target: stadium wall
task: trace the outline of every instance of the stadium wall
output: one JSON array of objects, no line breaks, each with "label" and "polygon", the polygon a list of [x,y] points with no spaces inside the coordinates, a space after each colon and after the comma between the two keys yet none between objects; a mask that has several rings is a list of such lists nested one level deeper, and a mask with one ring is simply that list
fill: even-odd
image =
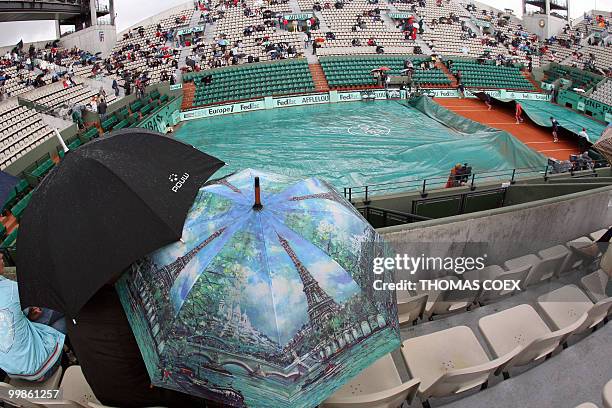
[{"label": "stadium wall", "polygon": [[142,20],[135,24],[119,32],[118,35],[120,37],[125,33],[132,29],[142,26],[155,25],[159,23],[159,21],[172,15],[177,14],[184,10],[188,10],[194,7],[194,1],[189,1],[176,6],[161,12],[155,15]]},{"label": "stadium wall", "polygon": [[612,106],[608,105],[604,103],[567,90],[563,90],[559,92],[558,100],[559,104],[583,113],[603,122],[612,122]]},{"label": "stadium wall", "polygon": [[106,58],[110,55],[113,48],[116,43],[117,38],[116,27],[111,25],[98,25],[83,29],[62,37],[60,43],[63,48],[72,48],[75,46],[87,50],[93,54],[100,53],[102,58]]},{"label": "stadium wall", "polygon": [[[507,207],[435,220],[384,228],[377,230],[401,253],[412,253],[418,248],[418,256],[422,251],[439,253],[441,245],[446,245],[446,256],[460,256],[466,250],[466,243],[490,243],[487,254],[488,262],[492,264],[531,253],[559,244],[564,244],[568,236],[579,237],[612,224],[612,185],[591,190]],[[547,219],[547,227],[542,229],[541,220]],[[396,279],[408,279],[410,276],[397,276]]]}]

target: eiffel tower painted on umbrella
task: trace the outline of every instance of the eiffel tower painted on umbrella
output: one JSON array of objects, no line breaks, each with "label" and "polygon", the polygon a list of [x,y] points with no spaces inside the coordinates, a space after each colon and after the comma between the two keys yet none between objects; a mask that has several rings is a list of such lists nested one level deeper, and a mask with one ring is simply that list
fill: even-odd
[{"label": "eiffel tower painted on umbrella", "polygon": [[[395,298],[392,293],[366,290],[372,272],[365,267],[374,250],[378,255],[388,250],[381,238],[356,210],[327,183],[314,178],[297,182],[286,177],[246,170],[205,186],[201,189],[186,220],[182,240],[153,253],[119,281],[117,288],[154,385],[180,390],[214,400],[227,406],[269,407],[311,407],[320,403],[364,368],[400,345]],[[149,316],[156,310],[163,311],[163,329],[154,332]],[[391,282],[393,275],[388,271],[379,278]],[[142,284],[142,278],[154,284]]]}]

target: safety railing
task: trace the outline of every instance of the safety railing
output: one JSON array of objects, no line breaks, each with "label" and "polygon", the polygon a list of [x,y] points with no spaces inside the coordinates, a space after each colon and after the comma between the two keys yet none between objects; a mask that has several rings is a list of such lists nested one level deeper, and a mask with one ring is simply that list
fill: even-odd
[{"label": "safety railing", "polygon": [[596,169],[609,166],[608,162],[604,160],[592,161],[588,168],[579,169],[573,168],[560,172],[557,167],[550,164],[542,167],[522,168],[476,172],[454,176],[454,180],[448,175],[433,176],[423,179],[404,180],[400,181],[347,187],[343,189],[344,197],[351,201],[361,198],[366,206],[372,197],[376,195],[399,193],[403,192],[420,191],[421,197],[427,197],[429,190],[444,188],[450,180],[453,187],[463,187],[468,186],[473,191],[478,184],[497,180],[497,181],[513,184],[519,179],[526,178],[542,177],[543,181],[547,181],[552,174],[568,174],[572,177],[582,177],[597,176]]},{"label": "safety railing", "polygon": [[390,226],[393,225],[404,224],[422,221],[430,220],[431,218],[414,214],[388,209],[366,205],[367,206],[357,207],[357,210],[363,215],[365,219],[377,228]]}]

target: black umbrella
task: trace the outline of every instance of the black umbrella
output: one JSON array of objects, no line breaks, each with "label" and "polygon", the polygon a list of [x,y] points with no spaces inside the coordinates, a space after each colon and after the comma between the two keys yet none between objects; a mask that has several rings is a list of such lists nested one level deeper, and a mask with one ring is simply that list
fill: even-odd
[{"label": "black umbrella", "polygon": [[72,319],[84,304],[106,283],[138,259],[154,250],[180,239],[185,218],[199,189],[213,173],[225,164],[221,161],[175,139],[143,129],[126,129],[92,142],[67,154],[60,164],[49,173],[34,192],[29,205],[22,216],[17,247],[18,253],[19,289],[22,306],[43,306],[63,312]]}]

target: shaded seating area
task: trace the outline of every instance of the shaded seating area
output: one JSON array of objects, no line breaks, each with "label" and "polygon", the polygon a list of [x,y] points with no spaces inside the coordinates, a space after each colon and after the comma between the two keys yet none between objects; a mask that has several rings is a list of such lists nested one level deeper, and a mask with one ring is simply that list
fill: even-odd
[{"label": "shaded seating area", "polygon": [[[314,84],[306,59],[290,59],[271,63],[265,63],[241,65],[233,67],[217,69],[185,75],[184,79],[193,81],[196,87],[193,107],[231,101],[246,100],[271,95],[275,96],[311,92],[315,90]],[[210,82],[206,83],[206,77],[210,77]]]}]

